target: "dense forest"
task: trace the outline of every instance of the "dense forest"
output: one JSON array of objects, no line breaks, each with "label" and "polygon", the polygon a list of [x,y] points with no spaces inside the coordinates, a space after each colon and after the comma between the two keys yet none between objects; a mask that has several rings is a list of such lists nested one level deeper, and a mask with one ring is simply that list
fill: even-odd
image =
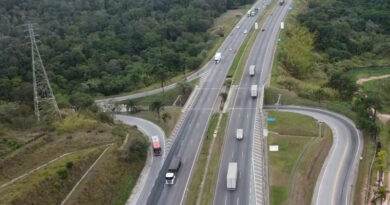
[{"label": "dense forest", "polygon": [[211,48],[216,36],[207,32],[216,17],[228,9],[253,2],[253,0],[228,0],[222,1],[210,0],[53,0],[35,1],[31,0],[0,0],[0,101],[32,104],[32,75],[29,39],[24,38],[27,34],[23,25],[29,22],[35,23],[36,31],[41,55],[60,106],[68,105],[69,97],[74,93],[84,93],[95,96],[116,94],[126,91],[132,91],[146,86],[156,82],[161,82],[184,71],[198,68],[205,56],[207,50]]},{"label": "dense forest", "polygon": [[382,70],[390,68],[390,1],[386,0],[299,0],[294,2],[293,7],[286,19],[286,29],[281,32],[281,42],[278,49],[277,58],[279,62],[278,66],[274,71],[273,76],[276,87],[287,90],[301,99],[308,100],[334,108],[346,105],[345,109],[338,109],[339,113],[350,109],[357,114],[357,126],[370,131],[375,130],[375,125],[369,117],[371,111],[370,107],[376,107],[380,104],[386,103],[390,104],[384,96],[376,93],[363,92],[350,73],[359,70]]}]

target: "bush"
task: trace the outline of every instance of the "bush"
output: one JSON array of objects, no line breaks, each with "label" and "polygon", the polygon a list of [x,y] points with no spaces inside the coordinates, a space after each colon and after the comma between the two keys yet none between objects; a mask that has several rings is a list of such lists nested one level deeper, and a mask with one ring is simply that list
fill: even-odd
[{"label": "bush", "polygon": [[73,168],[73,163],[74,162],[70,161],[66,163],[66,168],[69,170]]},{"label": "bush", "polygon": [[146,159],[148,146],[149,146],[149,142],[145,137],[141,136],[136,136],[131,142],[129,149],[129,160],[132,161],[142,160]]},{"label": "bush", "polygon": [[63,120],[62,122],[56,122],[55,124],[55,128],[58,133],[72,133],[79,130],[89,130],[93,129],[97,127],[98,123],[97,121],[91,119],[87,119],[83,116],[71,115]]},{"label": "bush", "polygon": [[60,179],[65,180],[68,176],[68,171],[65,169],[61,169],[57,171],[57,173]]},{"label": "bush", "polygon": [[113,124],[114,122],[114,121],[112,117],[109,113],[105,112],[98,112],[98,114],[97,114],[100,121],[104,123]]},{"label": "bush", "polygon": [[114,126],[111,131],[112,134],[115,135],[119,136],[123,138],[126,136],[127,132],[125,128],[118,126]]}]

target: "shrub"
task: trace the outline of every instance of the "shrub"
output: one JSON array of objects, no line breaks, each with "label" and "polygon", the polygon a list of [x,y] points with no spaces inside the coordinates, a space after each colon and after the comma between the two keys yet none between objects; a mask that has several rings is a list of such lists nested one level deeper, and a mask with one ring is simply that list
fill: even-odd
[{"label": "shrub", "polygon": [[75,115],[71,115],[63,120],[62,122],[55,122],[55,128],[58,133],[72,133],[78,130],[90,130],[96,128],[98,124],[97,121],[90,119],[86,119],[85,117],[81,115],[79,116]]},{"label": "shrub", "polygon": [[65,169],[61,169],[57,171],[57,173],[60,179],[65,180],[68,176],[68,171]]},{"label": "shrub", "polygon": [[131,161],[142,160],[146,158],[147,153],[147,149],[149,145],[149,143],[147,139],[145,137],[141,136],[136,136],[131,142],[129,149],[129,160]]},{"label": "shrub", "polygon": [[73,168],[73,163],[74,162],[70,161],[66,163],[66,168],[69,170]]},{"label": "shrub", "polygon": [[126,129],[122,127],[118,126],[114,126],[111,131],[112,134],[115,135],[122,137],[125,137],[127,133]]},{"label": "shrub", "polygon": [[97,114],[100,121],[104,123],[106,123],[113,124],[114,122],[112,115],[108,114],[110,113],[104,112],[98,112],[98,114]]}]

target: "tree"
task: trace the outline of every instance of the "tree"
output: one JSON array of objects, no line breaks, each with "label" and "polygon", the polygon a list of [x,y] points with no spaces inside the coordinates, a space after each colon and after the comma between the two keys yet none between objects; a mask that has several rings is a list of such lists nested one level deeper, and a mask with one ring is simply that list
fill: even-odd
[{"label": "tree", "polygon": [[164,112],[162,115],[162,119],[164,122],[165,123],[172,118],[171,114],[167,112]]},{"label": "tree", "polygon": [[225,92],[221,93],[220,92],[221,101],[222,101],[220,106],[220,110],[224,109],[223,108],[223,106],[226,101],[228,94]]},{"label": "tree", "polygon": [[154,111],[157,113],[158,117],[159,120],[160,118],[160,114],[162,109],[163,111],[163,105],[162,101],[158,100],[156,100],[152,102],[149,106],[149,110]]},{"label": "tree", "polygon": [[76,92],[72,94],[69,99],[69,103],[73,106],[75,110],[85,109],[91,106],[94,102],[92,98],[92,97],[87,94],[79,92]]},{"label": "tree", "polygon": [[134,100],[129,99],[124,102],[126,106],[126,111],[129,112],[129,111],[133,113],[136,111],[136,104]]},{"label": "tree", "polygon": [[332,75],[328,83],[329,86],[339,91],[341,98],[343,98],[345,100],[350,99],[354,93],[355,92],[357,91],[357,87],[355,82],[350,78],[345,75],[343,75],[340,73],[336,73]]},{"label": "tree", "polygon": [[192,87],[190,83],[183,81],[181,81],[177,83],[176,87],[178,87],[180,89],[181,93],[183,96],[187,96],[188,97],[191,93],[193,88]]},{"label": "tree", "polygon": [[375,164],[376,164],[376,168],[378,169],[379,173],[379,179],[378,183],[381,184],[382,180],[382,176],[384,171],[387,167],[387,152],[383,150],[377,153]]},{"label": "tree", "polygon": [[325,91],[321,88],[320,88],[316,90],[315,90],[313,94],[314,94],[314,98],[319,102],[317,103],[321,103],[321,101],[325,96],[326,95]]},{"label": "tree", "polygon": [[160,63],[159,63],[153,67],[153,74],[155,77],[155,78],[159,80],[161,84],[161,88],[165,87],[164,86],[164,84],[168,76],[167,71],[168,73],[168,71],[164,65]]}]

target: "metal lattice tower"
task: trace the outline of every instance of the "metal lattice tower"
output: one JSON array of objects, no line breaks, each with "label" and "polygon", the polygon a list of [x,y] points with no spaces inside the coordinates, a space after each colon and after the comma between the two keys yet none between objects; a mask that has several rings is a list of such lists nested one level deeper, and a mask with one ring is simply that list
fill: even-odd
[{"label": "metal lattice tower", "polygon": [[56,101],[45,69],[42,60],[36,43],[34,29],[32,23],[27,24],[28,28],[29,36],[31,43],[31,54],[32,62],[33,80],[34,100],[35,114],[39,122],[41,116],[42,111],[47,114],[52,114],[56,115],[61,118],[58,106]]}]

